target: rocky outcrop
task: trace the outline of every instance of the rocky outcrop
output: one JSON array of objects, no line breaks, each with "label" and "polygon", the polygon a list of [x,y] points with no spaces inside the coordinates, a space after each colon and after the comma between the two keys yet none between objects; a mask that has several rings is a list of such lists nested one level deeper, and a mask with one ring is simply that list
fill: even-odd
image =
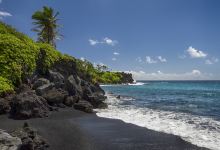
[{"label": "rocky outcrop", "polygon": [[52,71],[53,70],[49,70],[49,77],[50,81],[54,83],[56,88],[64,88],[64,77],[61,73]]},{"label": "rocky outcrop", "polygon": [[92,113],[93,111],[93,107],[89,102],[84,100],[80,100],[79,102],[74,104],[74,107],[75,109],[83,111],[87,113]]},{"label": "rocky outcrop", "polygon": [[[105,98],[106,99],[105,95],[104,97],[105,93],[98,84],[94,84],[92,83],[90,78],[87,78],[87,77],[80,74],[77,71],[75,62],[71,61],[64,61],[64,60],[56,62],[49,72],[53,72],[53,74],[59,74],[60,78],[57,78],[57,83],[60,79],[61,83],[64,79],[64,86],[62,89],[68,92],[69,96],[72,96],[72,98],[65,98],[63,102],[65,105],[70,106],[75,103],[74,108],[84,110],[85,107],[83,106],[88,106],[89,109],[94,108],[106,108],[107,106],[108,105],[104,103]],[[55,82],[52,79],[51,82]],[[92,112],[90,111],[85,111],[88,112]],[[89,104],[91,105],[86,105]]]},{"label": "rocky outcrop", "polygon": [[47,83],[49,84],[45,84],[37,88],[36,91],[37,95],[40,95],[41,96],[45,94],[55,86],[55,84],[53,83]]},{"label": "rocky outcrop", "polygon": [[122,77],[121,76],[121,81],[120,82],[125,84],[129,83],[133,83],[134,81],[132,75],[133,74],[122,72],[120,73]]},{"label": "rocky outcrop", "polygon": [[76,76],[75,77],[72,75],[71,75],[66,79],[65,84],[65,88],[69,93],[71,95],[82,95],[83,91],[82,92],[81,82],[80,78]]},{"label": "rocky outcrop", "polygon": [[2,130],[0,130],[0,150],[19,150],[19,148],[22,143],[21,139],[17,137],[15,137],[6,132]]},{"label": "rocky outcrop", "polygon": [[44,85],[47,85],[51,82],[47,79],[43,78],[38,78],[40,79],[37,79],[34,83],[32,88],[35,90],[40,87]]},{"label": "rocky outcrop", "polygon": [[10,105],[8,100],[3,98],[0,98],[0,114],[4,114],[9,112],[10,110]]},{"label": "rocky outcrop", "polygon": [[71,107],[80,100],[80,97],[76,96],[70,96],[66,97],[66,99],[64,100],[64,104],[69,107]]},{"label": "rocky outcrop", "polygon": [[19,147],[19,150],[45,150],[49,148],[49,144],[39,135],[38,134],[36,130],[32,128],[26,123],[25,123],[23,127],[23,128],[18,129],[13,132],[12,135],[13,135],[20,138],[21,139],[21,143]]},{"label": "rocky outcrop", "polygon": [[[44,117],[48,116],[48,112],[53,110],[57,110],[58,107],[62,108],[66,107],[72,107],[89,113],[93,112],[93,108],[107,108],[107,104],[104,102],[106,98],[105,93],[98,84],[93,84],[90,78],[88,78],[77,72],[76,65],[74,61],[62,60],[54,63],[49,70],[43,70],[39,71],[39,66],[34,76],[29,79],[30,81],[16,89],[16,94],[9,100],[1,98],[0,101],[0,114],[6,113],[10,112],[10,117],[17,119],[26,119],[40,117]],[[43,71],[44,73],[40,72]]]},{"label": "rocky outcrop", "polygon": [[58,89],[54,88],[48,91],[43,95],[41,96],[44,97],[46,99],[48,104],[52,106],[59,106],[59,105],[64,103],[64,101],[68,96],[69,95],[68,92],[61,89]]},{"label": "rocky outcrop", "polygon": [[83,90],[83,99],[87,100],[89,102],[93,105],[94,108],[107,108],[107,104],[104,103],[104,102],[107,97],[105,96],[105,92],[101,89],[99,85],[95,84],[97,85],[94,85],[89,83],[85,83],[83,87],[82,86]]},{"label": "rocky outcrop", "polygon": [[12,118],[19,119],[26,119],[40,117],[44,117],[48,116],[49,108],[47,102],[43,97],[39,96],[37,96],[35,92],[31,90],[27,90],[29,91],[24,91],[17,95],[13,98],[11,104],[10,103],[11,108],[10,113]]}]

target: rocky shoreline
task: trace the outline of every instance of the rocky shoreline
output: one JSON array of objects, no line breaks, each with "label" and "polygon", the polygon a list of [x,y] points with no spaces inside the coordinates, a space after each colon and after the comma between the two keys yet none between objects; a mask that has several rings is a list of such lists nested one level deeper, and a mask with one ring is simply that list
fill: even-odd
[{"label": "rocky shoreline", "polygon": [[[6,95],[0,99],[0,115],[8,114],[9,118],[17,120],[25,120],[33,118],[41,118],[48,117],[52,111],[59,111],[60,108],[66,108],[66,107],[79,110],[88,113],[93,113],[93,109],[100,108],[98,109],[103,109],[108,107],[106,103],[104,102],[106,98],[104,90],[97,84],[92,83],[91,80],[77,72],[76,65],[73,61],[57,61],[54,65],[43,74],[41,68],[37,67],[35,74],[28,78],[17,88],[15,93],[10,94]],[[11,139],[11,142],[15,142],[11,148],[7,147],[10,149],[15,149],[16,145],[23,145],[28,141],[22,141],[16,140],[5,132],[1,131],[2,138]],[[41,150],[48,148],[46,147],[42,147],[38,148],[32,144],[32,147],[28,149]],[[121,82],[129,82],[131,81],[125,73],[122,75],[126,78]],[[19,146],[18,150],[26,149]],[[2,149],[6,147],[3,147],[7,145],[1,145]],[[19,139],[19,136],[14,137]],[[42,66],[39,63],[38,66]]]}]

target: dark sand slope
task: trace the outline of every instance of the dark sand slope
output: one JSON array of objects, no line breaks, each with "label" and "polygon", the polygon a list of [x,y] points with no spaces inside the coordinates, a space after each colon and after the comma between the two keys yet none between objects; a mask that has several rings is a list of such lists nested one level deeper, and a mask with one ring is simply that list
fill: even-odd
[{"label": "dark sand slope", "polygon": [[[46,138],[50,145],[50,150],[202,150],[206,148],[200,148],[182,140],[182,139],[176,136],[171,135],[153,131],[130,124],[125,123],[119,120],[114,120],[110,119],[100,118],[93,114],[87,114],[71,109],[66,109],[59,112],[55,112],[51,114],[49,118],[35,119],[26,120],[32,127],[36,128],[43,137]],[[23,125],[24,121],[8,119],[7,116],[0,116],[0,129],[4,129],[9,131]]]}]

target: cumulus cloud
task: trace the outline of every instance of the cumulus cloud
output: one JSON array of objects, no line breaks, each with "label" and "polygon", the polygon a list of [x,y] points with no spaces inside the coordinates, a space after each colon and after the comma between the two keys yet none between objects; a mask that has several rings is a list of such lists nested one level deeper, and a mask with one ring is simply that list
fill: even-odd
[{"label": "cumulus cloud", "polygon": [[2,19],[4,17],[8,17],[13,16],[8,12],[0,11],[0,19]]},{"label": "cumulus cloud", "polygon": [[112,53],[115,55],[120,55],[120,53],[116,52]]},{"label": "cumulus cloud", "polygon": [[182,73],[164,73],[161,71],[160,70],[156,72],[151,73],[147,73],[143,71],[125,71],[132,74],[135,80],[200,80],[206,80],[211,78],[212,76],[212,74],[203,73],[199,70],[195,69],[190,72]]},{"label": "cumulus cloud", "polygon": [[147,64],[151,64],[156,63],[158,62],[149,56],[146,56],[146,60],[145,60]]},{"label": "cumulus cloud", "polygon": [[103,40],[103,44],[104,43],[108,45],[115,46],[118,42],[115,40],[113,40],[107,37],[106,36]]},{"label": "cumulus cloud", "polygon": [[204,58],[208,55],[207,54],[200,50],[198,50],[194,48],[191,46],[187,49],[188,54],[192,57],[190,58]]},{"label": "cumulus cloud", "polygon": [[205,64],[210,65],[211,65],[218,62],[220,60],[217,58],[211,58],[213,59],[209,59],[205,60]]},{"label": "cumulus cloud", "polygon": [[158,58],[160,62],[167,62],[166,58],[164,58],[161,56],[156,57]]},{"label": "cumulus cloud", "polygon": [[92,45],[93,46],[99,44],[104,44],[112,46],[115,46],[118,42],[118,41],[110,39],[111,38],[106,37],[104,38],[100,41],[98,40],[90,39],[88,40],[91,46]]}]

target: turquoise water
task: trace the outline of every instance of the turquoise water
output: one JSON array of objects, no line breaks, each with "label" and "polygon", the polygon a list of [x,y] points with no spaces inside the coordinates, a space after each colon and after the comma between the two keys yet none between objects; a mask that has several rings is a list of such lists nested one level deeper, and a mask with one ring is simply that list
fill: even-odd
[{"label": "turquoise water", "polygon": [[154,109],[166,110],[170,111],[179,112],[189,113],[195,115],[208,116],[220,120],[220,81],[171,81],[167,82],[159,81],[143,81],[144,85],[136,86],[110,86],[102,87],[107,91],[112,92],[119,95],[132,97],[136,100],[133,101],[125,102],[125,105],[135,105],[139,107],[146,107]]},{"label": "turquoise water", "polygon": [[[154,130],[177,135],[194,144],[212,149],[220,150],[220,81],[139,81],[138,84],[132,85],[111,85],[101,87],[106,91],[108,98],[107,102],[110,107],[106,110],[100,110],[97,114],[102,117],[113,118],[118,119]],[[120,99],[115,98],[116,95],[121,95]]]}]

